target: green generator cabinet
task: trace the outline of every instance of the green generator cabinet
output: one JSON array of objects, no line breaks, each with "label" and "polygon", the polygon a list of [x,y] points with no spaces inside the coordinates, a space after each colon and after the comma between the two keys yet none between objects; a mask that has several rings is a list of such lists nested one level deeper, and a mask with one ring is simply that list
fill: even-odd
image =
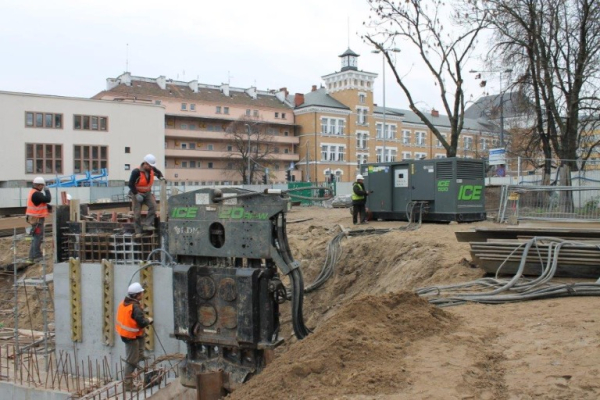
[{"label": "green generator cabinet", "polygon": [[422,210],[422,221],[447,222],[453,221],[466,222],[486,220],[485,203],[485,164],[483,160],[456,158],[445,158],[443,159],[408,160],[402,162],[367,164],[361,165],[361,174],[365,176],[366,189],[374,191],[367,197],[367,207],[373,219],[392,220],[408,220],[408,214],[415,204],[422,204],[418,209]]}]

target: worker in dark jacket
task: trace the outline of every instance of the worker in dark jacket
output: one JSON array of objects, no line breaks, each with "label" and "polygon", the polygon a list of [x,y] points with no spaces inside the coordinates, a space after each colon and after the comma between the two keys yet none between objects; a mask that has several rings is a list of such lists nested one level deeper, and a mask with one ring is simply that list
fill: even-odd
[{"label": "worker in dark jacket", "polygon": [[44,227],[45,219],[49,214],[50,208],[51,194],[48,188],[44,189],[45,185],[45,181],[43,177],[36,177],[33,181],[32,188],[28,195],[26,213],[27,222],[31,225],[31,232],[32,240],[29,253],[29,257],[27,263],[32,264],[41,260],[43,256],[41,248],[44,237]]},{"label": "worker in dark jacket", "polygon": [[364,177],[360,174],[356,176],[356,181],[353,185],[353,192],[351,197],[353,206],[353,222],[355,225],[358,223],[357,217],[360,212],[360,224],[367,224],[366,218],[366,200],[368,195],[374,191],[367,192],[363,183]]},{"label": "worker in dark jacket", "polygon": [[[143,161],[139,168],[134,169],[131,174],[129,182],[130,194],[133,204],[134,224],[136,236],[142,236],[143,230],[154,231],[154,222],[157,206],[156,201],[151,191],[155,176],[159,180],[164,180],[162,172],[156,168],[156,156],[149,154],[145,156]],[[145,220],[142,224],[141,208],[144,203],[148,208],[148,212]]]},{"label": "worker in dark jacket", "polygon": [[146,318],[140,304],[144,290],[138,282],[134,282],[129,286],[127,295],[123,301],[119,304],[115,327],[126,347],[126,363],[124,373],[124,389],[130,391],[134,389],[132,374],[138,366],[139,361],[144,360],[144,349],[145,345],[144,336],[144,329],[153,323],[153,318]]}]

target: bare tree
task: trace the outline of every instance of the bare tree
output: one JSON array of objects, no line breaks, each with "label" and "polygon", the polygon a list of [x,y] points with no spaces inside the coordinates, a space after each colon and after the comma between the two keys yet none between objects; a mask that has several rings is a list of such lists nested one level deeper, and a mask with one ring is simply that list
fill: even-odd
[{"label": "bare tree", "polygon": [[571,185],[571,171],[577,170],[577,158],[586,160],[600,143],[591,136],[594,129],[594,117],[600,113],[599,83],[600,39],[600,3],[596,0],[489,0],[484,2],[472,2],[479,14],[484,13],[495,30],[495,45],[491,54],[500,55],[492,60],[520,70],[519,86],[532,100],[535,105],[535,130],[539,139],[538,143],[545,158],[544,175],[549,175],[553,153],[560,159],[561,175],[561,185]]},{"label": "bare tree", "polygon": [[[450,0],[407,0],[403,1],[381,0],[368,0],[374,17],[367,25],[372,31],[364,37],[370,43],[383,53],[395,77],[396,81],[408,99],[410,109],[417,114],[422,121],[433,133],[445,148],[449,157],[456,156],[459,137],[464,125],[465,94],[463,84],[463,70],[467,61],[474,51],[478,35],[487,21],[484,17],[474,19],[474,23],[468,27],[452,22],[461,18],[464,11],[463,2]],[[412,46],[418,50],[423,64],[431,73],[450,123],[450,137],[448,142],[428,116],[417,107],[418,91],[409,89],[410,75],[401,75],[388,52],[391,47],[406,45]]]},{"label": "bare tree", "polygon": [[244,117],[230,123],[226,130],[226,135],[233,148],[229,155],[229,159],[232,165],[231,169],[228,173],[233,176],[240,177],[243,182],[248,184],[254,182],[267,173],[267,169],[272,166],[274,161],[273,156],[275,149],[274,135],[269,130],[269,126],[261,121],[244,116]]}]

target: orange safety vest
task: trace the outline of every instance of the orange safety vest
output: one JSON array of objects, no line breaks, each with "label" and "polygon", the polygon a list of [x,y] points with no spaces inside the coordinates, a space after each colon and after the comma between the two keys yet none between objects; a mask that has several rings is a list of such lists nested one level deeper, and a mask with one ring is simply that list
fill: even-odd
[{"label": "orange safety vest", "polygon": [[138,337],[143,335],[143,328],[139,328],[136,321],[132,317],[133,307],[133,303],[125,305],[123,300],[118,307],[117,318],[115,326],[117,332],[120,336],[131,339],[135,339]]},{"label": "orange safety vest", "polygon": [[153,168],[150,172],[150,177],[148,181],[146,178],[146,174],[144,170],[140,168],[140,176],[135,186],[137,191],[141,193],[145,193],[150,191],[152,187],[154,179],[154,172]]},{"label": "orange safety vest", "polygon": [[30,194],[29,192],[26,211],[26,216],[32,216],[40,218],[44,218],[49,215],[48,210],[47,203],[41,203],[37,206],[32,202],[32,197],[34,193],[39,191],[35,189],[31,189]]}]

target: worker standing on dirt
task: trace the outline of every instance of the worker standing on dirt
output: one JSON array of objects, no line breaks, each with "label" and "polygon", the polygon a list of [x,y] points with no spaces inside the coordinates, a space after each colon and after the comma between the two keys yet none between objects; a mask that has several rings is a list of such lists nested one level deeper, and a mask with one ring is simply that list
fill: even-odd
[{"label": "worker standing on dirt", "polygon": [[124,300],[119,304],[115,327],[126,347],[126,363],[124,373],[124,389],[130,391],[134,389],[133,380],[132,376],[140,361],[144,359],[144,349],[145,345],[144,336],[144,328],[154,323],[152,318],[146,318],[140,304],[144,290],[140,283],[134,282],[128,288],[128,293]]},{"label": "worker standing on dirt", "polygon": [[373,191],[367,192],[363,182],[364,178],[360,173],[356,177],[356,181],[353,185],[352,201],[353,209],[353,223],[355,226],[358,222],[357,217],[360,212],[360,224],[367,224],[366,218],[366,199],[369,193],[373,193]]},{"label": "worker standing on dirt", "polygon": [[[151,191],[155,177],[163,181],[164,179],[162,172],[156,168],[156,157],[151,154],[147,154],[144,158],[142,163],[139,168],[134,169],[131,174],[129,182],[130,194],[133,203],[134,223],[136,236],[142,236],[143,230],[154,231],[154,222],[157,208],[156,201]],[[144,204],[148,207],[148,212],[145,220],[142,224],[141,208]]]},{"label": "worker standing on dirt", "polygon": [[45,185],[45,181],[43,177],[36,177],[33,181],[32,188],[28,195],[26,213],[27,222],[31,225],[31,232],[32,240],[29,253],[28,263],[32,264],[41,260],[43,256],[41,248],[44,237],[44,228],[45,218],[49,215],[50,209],[51,194],[48,188],[44,189]]}]

